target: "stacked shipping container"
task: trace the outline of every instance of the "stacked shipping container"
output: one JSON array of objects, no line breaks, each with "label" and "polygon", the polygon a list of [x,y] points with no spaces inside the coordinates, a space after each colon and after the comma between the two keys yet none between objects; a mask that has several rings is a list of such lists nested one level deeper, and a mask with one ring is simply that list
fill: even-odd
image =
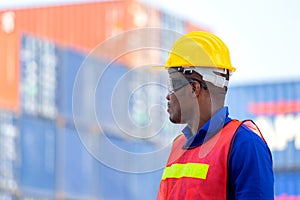
[{"label": "stacked shipping container", "polygon": [[[130,0],[125,0],[35,8],[4,10],[0,12],[1,21],[0,38],[0,77],[2,81],[0,88],[0,199],[155,199],[162,171],[160,169],[139,174],[118,171],[96,160],[85,146],[74,122],[72,105],[73,97],[73,88],[80,68],[89,52],[99,44],[110,37],[135,28],[152,27],[169,28],[181,33],[202,28],[138,2]],[[145,57],[153,63],[158,63],[163,59],[158,51],[142,51],[131,53],[112,63],[100,83],[96,97],[96,110],[100,120],[107,120],[102,128],[106,135],[112,143],[120,148],[133,153],[150,153],[155,151],[163,145],[155,142],[162,141],[162,138],[151,141],[136,139],[132,139],[117,132],[113,125],[114,115],[109,108],[114,84],[133,67],[143,65]],[[147,91],[142,89],[129,99],[129,111],[136,123],[142,126],[148,124],[147,110],[140,106],[141,99],[147,101],[147,106],[154,104],[159,104],[163,101],[165,89],[160,87],[150,87],[150,91],[161,95],[154,98]],[[92,70],[87,72],[85,79],[76,89],[80,91],[82,95],[76,107],[83,105],[80,115],[80,120],[84,125],[80,131],[94,134],[100,131],[93,128],[93,122],[89,120],[90,113],[87,108],[94,105],[85,104],[86,97],[91,93],[90,84],[97,80]],[[137,88],[144,80],[137,76],[144,76],[149,80],[160,80],[161,76],[156,73],[133,71],[130,76],[132,80],[131,84],[127,83],[119,95],[127,93],[129,88]],[[136,43],[138,38],[128,38],[124,37],[116,44],[107,49],[100,59],[91,60],[91,66],[99,66],[106,62],[118,47]],[[164,35],[157,35],[153,34],[144,39],[158,43],[168,38]],[[168,123],[162,134],[173,129]],[[122,103],[121,98],[117,99],[117,104]],[[156,117],[160,119],[162,115],[158,113]],[[122,159],[116,155],[112,155],[117,159]],[[144,45],[142,40],[139,45]]]}]

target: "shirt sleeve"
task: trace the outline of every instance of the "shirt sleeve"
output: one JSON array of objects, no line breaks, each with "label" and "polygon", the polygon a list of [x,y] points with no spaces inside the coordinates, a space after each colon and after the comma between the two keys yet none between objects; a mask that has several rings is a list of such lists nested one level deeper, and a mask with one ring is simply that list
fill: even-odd
[{"label": "shirt sleeve", "polygon": [[232,148],[229,157],[228,170],[227,199],[246,200],[256,199],[263,200],[269,200],[274,199],[274,177],[272,163],[272,156],[270,150],[265,142],[255,133],[250,130],[246,126],[242,125],[238,130],[236,134]]}]

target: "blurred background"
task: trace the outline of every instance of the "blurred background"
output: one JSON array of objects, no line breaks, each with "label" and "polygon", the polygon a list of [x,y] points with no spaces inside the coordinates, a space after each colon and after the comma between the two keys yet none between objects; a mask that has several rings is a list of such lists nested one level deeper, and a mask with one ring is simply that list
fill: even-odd
[{"label": "blurred background", "polygon": [[[168,31],[154,31],[142,36],[144,40],[168,46],[181,34],[192,31],[206,30],[216,34],[229,46],[232,57],[232,63],[237,69],[232,78],[226,103],[229,107],[231,117],[241,119],[253,119],[259,126],[272,150],[275,174],[275,196],[277,200],[300,199],[300,70],[297,59],[300,45],[300,29],[298,25],[300,17],[298,10],[300,4],[297,0],[279,1],[255,1],[243,2],[235,0],[227,1],[188,1],[184,2],[149,0],[97,1],[41,1],[37,0],[23,1],[0,2],[0,196],[0,200],[23,199],[103,199],[107,200],[122,199],[155,199],[162,173],[162,167],[133,174],[127,166],[151,165],[158,161],[155,157],[144,162],[137,159],[129,160],[118,154],[112,153],[106,143],[97,143],[90,139],[85,139],[85,135],[98,135],[99,142],[105,137],[115,146],[135,154],[153,154],[168,145],[180,132],[178,127],[169,123],[165,111],[165,73],[151,70],[143,65],[164,63],[167,53],[163,51],[140,51],[128,54],[110,62],[118,48],[137,44],[144,45],[140,37],[122,37],[122,33],[140,28],[154,27],[173,31],[179,34],[168,34]],[[100,151],[121,163],[121,170],[104,162],[96,155],[94,151]],[[142,134],[132,126],[144,127],[151,122],[160,129],[158,135],[151,137],[152,129],[147,130]],[[87,99],[95,97],[96,107],[96,114],[101,125],[101,131],[89,117],[94,107]],[[86,61],[87,55],[106,44],[105,54],[98,54]],[[109,62],[109,67],[101,80],[96,79],[99,68]],[[114,109],[129,108],[123,118],[115,118]],[[126,135],[120,125],[128,124],[127,117],[134,123],[122,128],[132,130],[132,135]],[[113,91],[119,80],[125,81],[116,96]],[[160,83],[147,87],[138,87],[146,83]],[[154,105],[159,105],[162,109],[149,111]],[[99,87],[93,92],[93,84],[99,82]],[[127,101],[121,99],[128,94],[132,94]],[[91,146],[96,144],[102,147],[91,150]],[[108,42],[115,36],[118,42]],[[89,65],[84,72],[80,71],[85,65]],[[75,97],[74,93],[83,94]]]}]

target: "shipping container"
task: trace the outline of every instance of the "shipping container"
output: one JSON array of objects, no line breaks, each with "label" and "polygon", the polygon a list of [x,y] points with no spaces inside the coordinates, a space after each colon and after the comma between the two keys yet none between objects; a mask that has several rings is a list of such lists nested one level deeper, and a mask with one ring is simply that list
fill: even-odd
[{"label": "shipping container", "polygon": [[[83,127],[84,130],[93,131],[93,128],[100,125],[102,130],[115,128],[111,104],[113,91],[118,84],[118,80],[128,71],[128,67],[118,63],[102,60],[92,56],[87,56],[81,64],[73,80],[72,92],[70,96],[66,96],[68,93],[63,92],[62,96],[65,96],[67,100],[65,103],[68,107],[72,106],[72,113],[68,109],[68,115],[72,114],[72,119],[72,123],[76,123],[77,127]],[[117,99],[119,107],[125,103],[120,97],[124,97],[123,93],[128,93],[127,83],[126,85],[121,85],[122,89]],[[80,55],[72,53],[73,61],[77,61],[81,60]],[[70,61],[66,59],[62,62],[70,63]],[[76,67],[79,63],[72,62]],[[64,65],[63,67],[73,67]]]},{"label": "shipping container", "polygon": [[18,196],[6,191],[0,190],[0,199],[3,200],[18,200],[19,199]]},{"label": "shipping container", "polygon": [[278,198],[276,199],[287,199],[300,198],[299,176],[300,172],[300,102],[300,81],[294,80],[296,81],[283,81],[279,82],[243,85],[234,85],[229,88],[227,99],[227,105],[229,105],[229,112],[232,117],[242,120],[243,119],[252,119],[258,125],[272,152],[273,158],[273,164],[275,172],[275,194]]},{"label": "shipping container", "polygon": [[55,188],[56,162],[56,142],[57,132],[55,124],[52,121],[31,116],[27,115],[22,115],[17,121],[18,126],[20,130],[21,150],[21,164],[20,185],[22,196],[31,195],[35,195],[48,196],[52,198],[54,197]]},{"label": "shipping container", "polygon": [[16,117],[14,113],[10,112],[0,111],[0,193],[4,199],[5,194],[17,194],[19,190],[20,170],[20,163],[21,159],[20,150],[20,138],[19,129],[15,121]]},{"label": "shipping container", "polygon": [[[162,169],[157,170],[150,172],[140,173],[136,172],[136,173],[123,172],[100,161],[99,174],[99,191],[100,199],[113,199],[124,200],[129,199],[134,200],[143,199],[148,200],[155,199],[158,189],[160,181],[162,174]],[[140,152],[148,153],[152,151],[156,148],[154,144],[150,142],[144,141],[143,142],[135,140],[125,140],[122,138],[112,137],[107,138],[115,145],[124,150],[134,153],[142,153]],[[141,163],[137,160],[131,160],[114,154],[113,159],[119,160],[121,165],[144,165]],[[109,132],[105,134],[110,135]]]},{"label": "shipping container", "polygon": [[[62,48],[61,50],[62,54],[61,59],[61,65],[59,70],[60,75],[60,79],[59,80],[60,86],[58,90],[59,97],[59,114],[62,118],[63,119],[67,121],[72,121],[73,119],[72,104],[73,93],[73,89],[75,82],[76,77],[81,65],[83,62],[85,58],[85,54],[82,53],[77,51],[68,49],[66,48]],[[78,89],[82,91],[82,87]]]},{"label": "shipping container", "polygon": [[96,182],[100,177],[95,173],[96,169],[96,161],[81,142],[78,134],[75,127],[63,127],[58,130],[57,151],[57,157],[56,190],[57,194],[62,198],[67,199],[91,199],[95,198],[96,194],[95,187]]},{"label": "shipping container", "polygon": [[284,172],[277,172],[275,175],[275,194],[277,198],[275,199],[281,200],[296,199],[300,199],[300,171],[288,171]]},{"label": "shipping container", "polygon": [[21,110],[23,113],[52,119],[56,118],[58,110],[57,106],[58,98],[57,92],[58,88],[58,67],[61,63],[59,50],[54,43],[48,40],[44,40],[30,35],[22,35],[21,42],[21,51],[20,55],[21,71],[20,84]]},{"label": "shipping container", "polygon": [[115,122],[115,118],[114,114],[120,115],[125,121],[124,117],[128,114],[123,112],[113,113],[114,109],[127,108],[128,103],[126,97],[128,97],[129,91],[129,82],[122,82],[122,77],[126,76],[129,69],[123,65],[119,65],[115,63],[113,63],[108,66],[103,66],[103,73],[99,74],[98,81],[96,78],[96,82],[90,84],[96,86],[95,97],[95,110],[98,121],[101,126],[103,130],[117,130],[117,125]]},{"label": "shipping container", "polygon": [[0,87],[0,108],[13,111],[18,111],[19,107],[19,68],[20,70],[19,63],[19,43],[17,39],[15,39],[19,37],[19,33],[14,30],[15,26],[15,12],[0,12],[1,25],[0,32],[0,78],[1,82]]},{"label": "shipping container", "polygon": [[[59,155],[57,155],[57,197],[64,199],[116,199],[120,200],[125,199],[137,200],[142,198],[146,200],[155,199],[158,189],[162,173],[162,169],[158,169],[147,173],[132,173],[119,170],[125,166],[137,166],[142,164],[136,160],[131,160],[119,154],[115,154],[105,143],[101,143],[98,147],[99,150],[104,150],[104,153],[119,164],[120,169],[110,165],[106,161],[99,159],[95,160],[96,156],[87,149],[80,139],[82,138],[77,135],[77,131],[72,127],[68,127],[60,129],[58,139],[58,149]],[[114,137],[113,134],[105,133],[111,143],[117,147],[132,154],[145,154],[153,151],[157,148],[155,144],[147,141],[133,140],[125,140],[122,138]]]}]

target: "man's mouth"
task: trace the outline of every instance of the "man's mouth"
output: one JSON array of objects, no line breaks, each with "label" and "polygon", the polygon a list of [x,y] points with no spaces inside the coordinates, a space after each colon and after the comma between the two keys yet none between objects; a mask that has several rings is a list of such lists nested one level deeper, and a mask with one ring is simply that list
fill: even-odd
[{"label": "man's mouth", "polygon": [[167,106],[167,112],[171,111],[170,110],[170,103],[168,101]]}]

